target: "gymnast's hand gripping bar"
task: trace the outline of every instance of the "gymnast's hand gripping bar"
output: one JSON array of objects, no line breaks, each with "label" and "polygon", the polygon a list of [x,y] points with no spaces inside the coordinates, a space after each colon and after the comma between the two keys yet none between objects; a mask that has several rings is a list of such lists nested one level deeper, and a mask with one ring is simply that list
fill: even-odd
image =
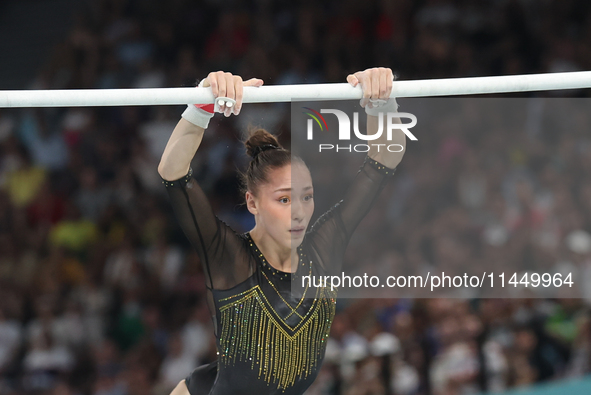
[{"label": "gymnast's hand gripping bar", "polygon": [[[213,103],[214,99],[210,88],[145,88],[143,89],[98,89],[76,90],[8,90],[0,91],[0,108],[23,107],[64,107],[109,106],[172,105]],[[424,97],[517,92],[591,88],[591,71],[552,73],[504,76],[394,81],[391,97]],[[324,84],[277,85],[276,86],[244,87],[242,103],[342,100],[360,99],[362,95],[361,86],[353,87],[347,83],[330,83]]]}]

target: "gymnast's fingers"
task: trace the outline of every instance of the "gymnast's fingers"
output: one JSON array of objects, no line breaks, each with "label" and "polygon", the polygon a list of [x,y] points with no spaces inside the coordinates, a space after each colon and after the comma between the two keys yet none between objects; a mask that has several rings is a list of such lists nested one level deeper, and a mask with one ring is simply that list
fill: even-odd
[{"label": "gymnast's fingers", "polygon": [[[223,72],[220,81],[224,80],[225,90],[223,93],[221,85],[222,86],[221,82],[220,82],[219,97],[226,97],[230,99],[234,99],[235,95],[235,81],[234,77],[231,73],[227,72]],[[224,113],[225,116],[228,117],[231,115],[232,110],[230,106],[228,106],[229,102],[223,101],[221,98],[218,103],[220,107],[220,112]]]},{"label": "gymnast's fingers", "polygon": [[349,74],[347,77],[347,82],[353,86],[354,88],[360,82],[354,74]]},{"label": "gymnast's fingers", "polygon": [[234,115],[238,115],[239,111],[240,106],[241,108],[243,97],[243,86],[245,85],[241,77],[239,76],[234,76],[234,80],[235,82],[234,86],[235,92],[235,98],[236,102],[231,110],[231,111]]},{"label": "gymnast's fingers", "polygon": [[256,78],[252,78],[244,82],[244,86],[253,86],[258,87],[263,85],[264,83],[265,82],[261,79]]},{"label": "gymnast's fingers", "polygon": [[360,106],[364,107],[368,104],[370,96],[371,96],[371,79],[367,77],[369,76],[367,74],[367,70],[363,72],[359,72],[355,73],[355,76],[361,85],[363,92],[363,97],[360,102]]},{"label": "gymnast's fingers", "polygon": [[219,95],[219,74],[223,72],[219,71],[217,72],[211,72],[208,76],[207,78],[212,89],[212,93],[215,98]]},{"label": "gymnast's fingers", "polygon": [[231,99],[234,99],[235,95],[235,82],[232,74],[226,71],[223,75],[225,80],[225,94],[222,95],[220,91],[220,96],[227,97]]},{"label": "gymnast's fingers", "polygon": [[392,92],[393,86],[393,81],[395,77],[394,76],[392,70],[388,68],[389,72],[387,78],[386,94],[387,98],[389,98]]},{"label": "gymnast's fingers", "polygon": [[379,69],[375,68],[371,69],[370,68],[371,82],[371,99],[374,100],[378,99],[380,95],[380,75],[381,73]]},{"label": "gymnast's fingers", "polygon": [[383,99],[388,100],[391,92],[392,84],[392,71],[388,68],[380,68],[380,82],[379,95],[379,99]]},{"label": "gymnast's fingers", "polygon": [[219,71],[215,73],[216,80],[217,90],[213,91],[213,83],[212,86],[212,92],[214,95],[214,97],[224,97],[226,94],[226,80],[224,74],[224,72],[220,71]]},{"label": "gymnast's fingers", "polygon": [[209,87],[211,86],[210,82],[209,77],[212,73],[210,73],[204,80],[203,78],[202,85],[200,84],[202,87]]},{"label": "gymnast's fingers", "polygon": [[251,78],[250,80],[244,81],[240,87],[236,84],[236,103],[233,107],[232,112],[234,115],[238,115],[240,111],[242,106],[243,96],[243,86],[261,87],[265,82],[261,79],[255,78]]}]

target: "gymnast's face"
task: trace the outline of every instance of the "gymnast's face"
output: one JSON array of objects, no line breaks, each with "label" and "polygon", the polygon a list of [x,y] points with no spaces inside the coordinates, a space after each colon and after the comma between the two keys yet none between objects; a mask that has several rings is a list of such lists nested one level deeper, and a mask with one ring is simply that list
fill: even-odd
[{"label": "gymnast's face", "polygon": [[307,167],[299,161],[295,161],[291,164],[270,171],[267,183],[259,186],[256,197],[252,196],[252,200],[249,204],[249,211],[255,215],[257,227],[261,227],[280,245],[287,248],[295,248],[301,244],[314,210],[313,189],[311,176]]}]

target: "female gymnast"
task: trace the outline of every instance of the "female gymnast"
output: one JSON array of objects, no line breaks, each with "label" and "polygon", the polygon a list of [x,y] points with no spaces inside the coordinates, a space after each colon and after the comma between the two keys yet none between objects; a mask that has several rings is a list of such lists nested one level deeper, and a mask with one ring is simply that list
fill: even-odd
[{"label": "female gymnast", "polygon": [[[172,391],[171,395],[302,395],[314,381],[323,361],[327,339],[335,312],[336,293],[329,288],[306,288],[300,296],[291,291],[291,279],[305,275],[322,276],[341,267],[345,248],[354,230],[367,212],[402,158],[407,141],[402,130],[394,130],[391,141],[386,141],[386,132],[373,144],[342,200],[329,209],[308,229],[314,209],[313,190],[311,175],[303,160],[281,147],[275,137],[263,129],[252,130],[245,144],[247,153],[252,159],[242,179],[247,208],[254,215],[256,224],[251,231],[239,234],[215,215],[206,196],[192,175],[190,164],[211,118],[215,112],[224,112],[225,116],[238,115],[242,105],[243,86],[261,87],[263,81],[255,78],[243,82],[241,77],[220,71],[211,73],[199,85],[211,88],[217,104],[224,98],[235,99],[235,105],[189,105],[172,133],[161,159],[158,170],[168,192],[175,215],[188,239],[199,254],[206,277],[207,299],[214,325],[218,357],[215,362],[197,368]],[[378,129],[378,112],[396,112],[396,99],[388,99],[392,89],[393,74],[389,68],[373,68],[348,75],[347,80],[353,87],[360,83],[364,93],[360,103],[368,112],[367,133],[374,134]],[[396,153],[378,149],[381,142],[387,144],[400,144],[404,149]]]}]

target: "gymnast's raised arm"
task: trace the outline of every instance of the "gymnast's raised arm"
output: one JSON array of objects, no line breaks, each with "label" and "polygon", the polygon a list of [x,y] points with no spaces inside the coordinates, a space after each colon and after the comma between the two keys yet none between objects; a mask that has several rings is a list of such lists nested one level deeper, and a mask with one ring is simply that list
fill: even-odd
[{"label": "gymnast's raised arm", "polygon": [[[161,159],[158,169],[160,176],[166,180],[176,180],[186,175],[189,170],[190,163],[202,140],[204,132],[208,125],[210,119],[214,113],[214,104],[189,107],[175,128],[169,140]],[[242,105],[243,86],[262,86],[263,80],[253,78],[243,83],[241,77],[219,71],[210,73],[201,83],[200,87],[211,87],[214,97],[226,97],[237,100],[235,104],[224,111],[224,115],[228,117],[231,113],[238,115]]]},{"label": "gymnast's raised arm", "polygon": [[[249,268],[243,266],[245,261],[236,256],[241,252],[239,237],[236,232],[215,215],[203,190],[192,176],[191,161],[200,145],[206,129],[215,109],[221,109],[212,104],[204,106],[189,105],[171,135],[165,149],[158,167],[158,171],[168,192],[175,215],[186,236],[199,254],[204,270],[208,288],[226,289],[242,281],[248,277]],[[227,116],[239,114],[242,103],[242,89],[243,85],[258,86],[262,85],[262,79],[252,79],[243,83],[241,78],[224,72],[213,72],[199,86],[212,88],[212,92],[216,98],[226,97],[235,100],[235,105],[219,110]]]},{"label": "gymnast's raised arm", "polygon": [[[366,108],[367,118],[367,135],[373,135],[379,130],[379,113],[384,114],[388,112],[397,112],[398,106],[394,97],[390,99],[390,95],[392,91],[394,77],[391,69],[379,67],[366,70],[362,72],[357,72],[348,76],[347,81],[354,86],[360,83],[363,91],[363,97],[360,102],[361,106]],[[392,139],[388,141],[386,132],[382,132],[380,136],[370,145],[368,156],[372,158],[388,168],[393,169],[400,163],[406,150],[406,134],[400,129],[396,129],[392,131]],[[390,145],[399,146],[400,149],[391,151],[385,148]],[[400,118],[393,118],[394,123],[401,123]],[[384,128],[387,123],[385,119],[383,121]]]},{"label": "gymnast's raised arm", "polygon": [[[312,228],[317,249],[322,257],[321,261],[328,262],[326,269],[335,274],[339,272],[342,255],[356,227],[367,214],[389,179],[394,173],[403,156],[406,149],[406,136],[402,130],[398,129],[392,131],[392,139],[387,141],[387,133],[382,133],[380,137],[373,140],[365,160],[340,201],[318,219]],[[397,104],[395,98],[389,99],[392,88],[393,75],[391,70],[387,68],[374,68],[348,75],[347,80],[353,86],[361,84],[363,91],[363,98],[359,104],[366,108],[367,118],[367,135],[374,135],[378,130],[379,122],[378,113],[397,112]],[[386,149],[387,146],[400,146],[392,151]],[[381,107],[373,107],[381,99]],[[394,122],[400,123],[400,119],[394,118]]]},{"label": "gymnast's raised arm", "polygon": [[[406,134],[400,129],[394,129],[391,140],[387,140],[387,134],[384,129],[378,138],[373,140],[367,155],[366,163],[356,176],[351,186],[347,191],[340,206],[343,222],[346,227],[346,233],[350,235],[364,216],[366,215],[377,196],[384,186],[388,175],[392,175],[403,157],[406,150]],[[379,116],[385,117],[386,112],[397,112],[398,106],[394,98],[389,98],[392,90],[393,74],[390,68],[370,68],[364,71],[351,74],[347,77],[347,81],[354,86],[360,83],[363,90],[363,97],[359,104],[366,109],[367,117],[367,134],[372,135],[379,131]],[[401,123],[400,118],[394,118],[392,122]],[[390,150],[385,148],[389,146],[399,148]],[[383,126],[385,130],[386,119],[383,119]]]}]

